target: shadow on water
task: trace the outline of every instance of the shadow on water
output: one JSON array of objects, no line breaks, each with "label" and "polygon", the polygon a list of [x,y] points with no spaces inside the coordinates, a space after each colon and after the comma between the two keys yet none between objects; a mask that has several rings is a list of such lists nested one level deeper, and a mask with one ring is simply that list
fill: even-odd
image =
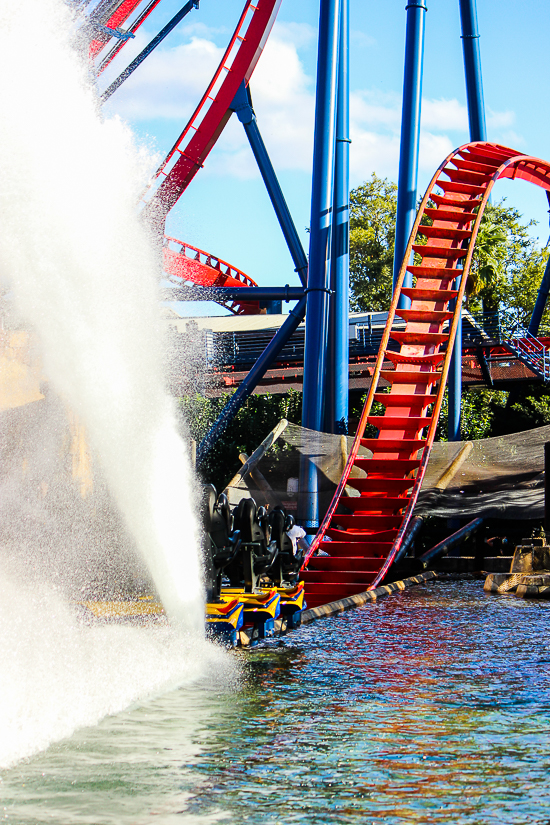
[{"label": "shadow on water", "polygon": [[285,640],[248,653],[236,653],[243,671],[238,686],[202,684],[174,691],[133,710],[114,716],[4,773],[1,789],[4,819],[22,824],[54,821],[60,825],[218,822],[291,823],[451,822],[456,823],[548,823],[550,819],[549,739],[550,681],[550,605],[484,595],[480,583],[434,583],[305,627]]}]

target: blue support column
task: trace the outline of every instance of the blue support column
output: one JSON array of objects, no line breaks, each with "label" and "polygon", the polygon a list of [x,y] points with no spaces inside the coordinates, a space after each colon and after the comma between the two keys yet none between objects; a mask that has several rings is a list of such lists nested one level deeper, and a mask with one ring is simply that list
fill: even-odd
[{"label": "blue support column", "polygon": [[[470,136],[470,141],[483,141],[487,140],[482,82],[476,4],[475,0],[459,0],[461,21],[464,64]],[[461,401],[462,379],[462,319],[460,319],[458,326],[450,364],[448,386],[448,441],[461,441]]]},{"label": "blue support column", "polygon": [[461,419],[462,351],[462,317],[460,317],[457,327],[455,340],[448,376],[448,441],[461,441]]},{"label": "blue support column", "polygon": [[470,136],[470,141],[486,141],[487,139],[483,92],[476,4],[476,0],[459,0],[460,8],[465,76]]},{"label": "blue support column", "polygon": [[[310,429],[320,431],[323,423],[326,352],[328,337],[328,310],[329,302],[334,169],[340,0],[320,0],[320,13],[316,97],[310,235],[310,244],[304,365],[302,425]],[[319,524],[317,468],[312,461],[304,459],[300,469],[300,509],[299,516],[307,531],[317,531]]]},{"label": "blue support column", "polygon": [[341,0],[336,139],[335,154],[334,205],[332,235],[330,314],[328,356],[325,397],[325,431],[347,435],[348,429],[349,382],[349,142],[349,0]]},{"label": "blue support column", "polygon": [[[539,328],[546,306],[548,295],[550,292],[550,256],[549,256],[541,283],[538,292],[536,302],[530,321],[528,328],[529,333],[535,336],[538,335]],[[550,192],[546,191],[548,204],[550,207]],[[547,248],[550,244],[550,237],[547,246]]]},{"label": "blue support column", "polygon": [[256,117],[252,105],[249,88],[243,83],[239,88],[231,107],[243,125],[251,147],[283,233],[301,283],[305,286],[307,281],[308,261],[297,231],[258,127]]},{"label": "blue support column", "polygon": [[541,320],[544,313],[549,292],[550,292],[550,258],[549,256],[544,273],[538,292],[535,306],[529,323],[528,332],[532,335],[537,336]]},{"label": "blue support column", "polygon": [[[403,94],[397,208],[395,238],[393,276],[393,283],[395,287],[416,214],[418,163],[420,130],[425,17],[427,7],[424,0],[413,0],[406,5],[407,16]],[[411,301],[403,296],[399,303],[399,308],[406,308]],[[404,285],[408,287],[412,286],[412,274],[406,273]]]}]

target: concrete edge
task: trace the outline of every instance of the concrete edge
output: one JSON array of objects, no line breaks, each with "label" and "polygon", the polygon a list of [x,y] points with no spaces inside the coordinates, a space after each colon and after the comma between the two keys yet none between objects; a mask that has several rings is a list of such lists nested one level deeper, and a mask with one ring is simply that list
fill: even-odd
[{"label": "concrete edge", "polygon": [[301,620],[301,624],[307,624],[321,618],[337,614],[346,610],[361,606],[369,602],[373,602],[380,598],[416,585],[422,584],[433,579],[438,578],[438,574],[433,571],[427,571],[424,573],[385,585],[383,585],[370,591],[366,591],[346,598],[313,608],[307,609],[302,613]]}]

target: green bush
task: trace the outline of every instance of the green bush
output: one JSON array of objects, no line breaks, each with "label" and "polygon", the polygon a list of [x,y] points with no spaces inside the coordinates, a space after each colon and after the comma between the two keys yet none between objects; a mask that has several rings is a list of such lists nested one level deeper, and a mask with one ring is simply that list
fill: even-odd
[{"label": "green bush", "polygon": [[[281,419],[285,418],[292,423],[301,424],[302,392],[291,390],[286,395],[252,395],[238,412],[232,422],[211,449],[200,470],[204,481],[213,484],[219,490],[223,489],[240,467],[239,453],[251,454]],[[231,396],[227,393],[218,398],[206,398],[198,394],[192,397],[184,397],[179,399],[180,408],[191,437],[199,443],[206,434]]]}]

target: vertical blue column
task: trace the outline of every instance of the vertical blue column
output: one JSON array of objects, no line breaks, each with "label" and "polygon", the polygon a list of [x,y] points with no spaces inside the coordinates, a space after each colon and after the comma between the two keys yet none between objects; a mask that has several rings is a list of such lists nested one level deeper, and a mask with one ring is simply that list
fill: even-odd
[{"label": "vertical blue column", "polygon": [[[302,425],[313,430],[321,430],[324,405],[324,391],[328,329],[334,166],[336,115],[336,95],[338,60],[340,0],[320,0],[320,15],[316,95],[310,237],[304,365]],[[317,468],[312,461],[304,459],[300,469],[300,517],[307,530],[314,531],[319,527]]]},{"label": "vertical blue column", "polygon": [[[406,6],[407,16],[403,94],[397,208],[395,238],[393,276],[394,290],[416,214],[418,165],[423,64],[425,16],[427,8],[424,0],[413,0]],[[403,296],[399,303],[399,308],[406,308],[410,301]],[[408,272],[405,278],[405,286],[412,286],[412,275]]]},{"label": "vertical blue column", "polygon": [[464,65],[470,137],[470,141],[486,141],[487,139],[482,80],[476,4],[476,0],[459,0],[461,21]]},{"label": "vertical blue column", "polygon": [[348,428],[349,372],[349,142],[349,0],[341,0],[336,139],[335,155],[334,204],[332,236],[330,313],[328,354],[325,397],[325,431],[347,435]]},{"label": "vertical blue column", "polygon": [[541,320],[545,310],[548,296],[550,292],[550,258],[549,256],[544,273],[538,292],[535,306],[529,323],[528,332],[532,335],[537,336]]},{"label": "vertical blue column", "polygon": [[[459,0],[461,21],[464,64],[470,137],[470,141],[483,141],[487,140],[482,82],[476,4],[475,0]],[[461,400],[462,378],[462,319],[460,316],[450,365],[448,387],[448,441],[461,441]]]}]

